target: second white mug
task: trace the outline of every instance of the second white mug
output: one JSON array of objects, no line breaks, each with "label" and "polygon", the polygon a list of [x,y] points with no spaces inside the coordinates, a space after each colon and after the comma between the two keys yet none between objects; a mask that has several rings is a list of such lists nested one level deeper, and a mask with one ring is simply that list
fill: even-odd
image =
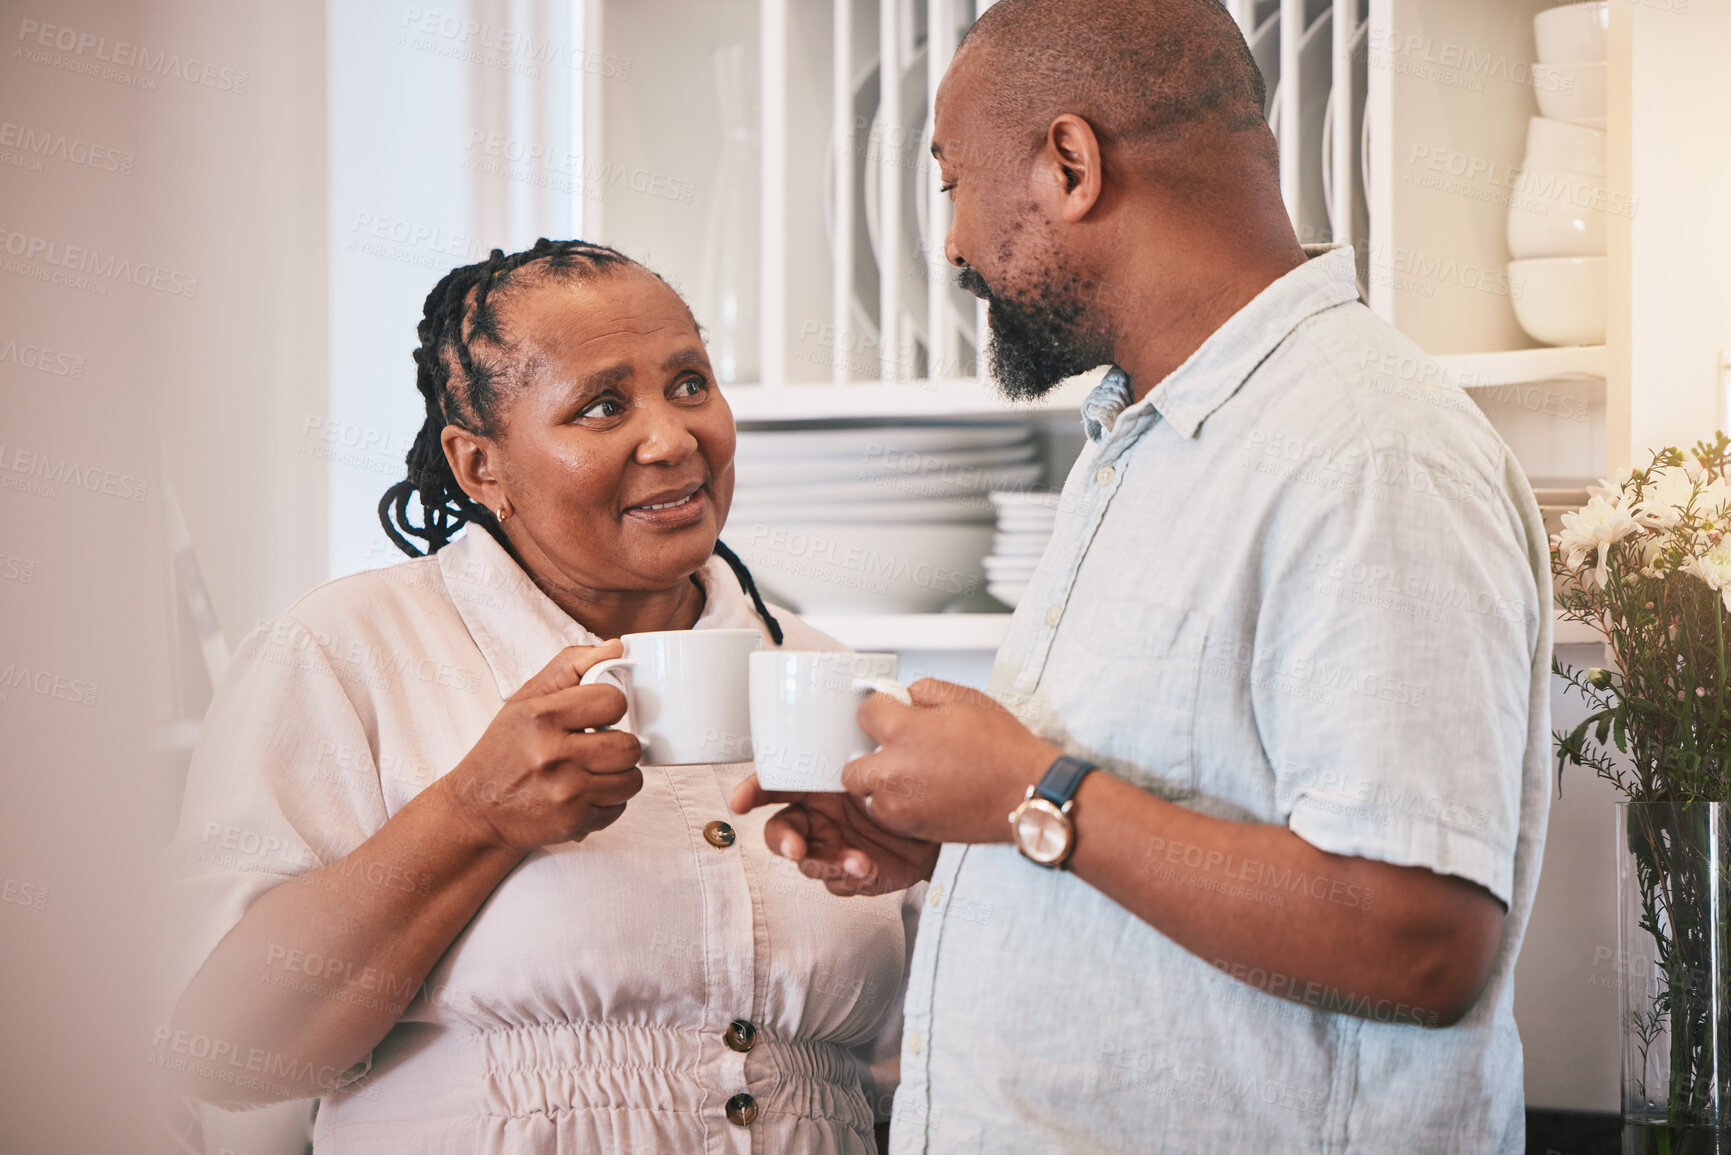
[{"label": "second white mug", "polygon": [[832,652],[762,651],[750,655],[750,710],[758,782],[767,790],[807,792],[842,792],[842,768],[851,760],[873,751],[877,744],[858,727],[855,714],[867,695],[881,691],[907,704],[910,700],[906,689],[896,681],[896,654]]}]

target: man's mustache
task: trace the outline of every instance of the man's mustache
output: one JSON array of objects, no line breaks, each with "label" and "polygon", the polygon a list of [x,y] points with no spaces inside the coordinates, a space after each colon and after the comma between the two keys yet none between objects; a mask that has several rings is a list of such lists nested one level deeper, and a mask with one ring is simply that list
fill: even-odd
[{"label": "man's mustache", "polygon": [[992,293],[981,275],[974,269],[970,267],[962,270],[957,277],[957,284],[963,289],[981,299],[989,302],[995,299]]}]

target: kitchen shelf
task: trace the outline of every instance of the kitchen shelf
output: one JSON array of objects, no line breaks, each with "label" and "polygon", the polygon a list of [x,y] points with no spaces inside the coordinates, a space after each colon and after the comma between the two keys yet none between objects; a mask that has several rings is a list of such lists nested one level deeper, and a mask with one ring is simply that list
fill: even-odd
[{"label": "kitchen shelf", "polygon": [[1565,347],[1546,347],[1487,353],[1446,355],[1437,358],[1454,381],[1464,388],[1495,387],[1573,377],[1606,378],[1608,370],[1608,359],[1605,345]]},{"label": "kitchen shelf", "polygon": [[[991,386],[972,379],[924,380],[898,382],[866,381],[844,384],[735,385],[723,388],[737,422],[744,424],[770,424],[805,421],[862,419],[887,420],[1003,419],[1034,414],[1074,414],[1098,379],[1097,372],[1064,384],[1045,397],[1032,402],[1010,402]],[[1605,378],[1608,364],[1605,345],[1527,349],[1436,357],[1452,380],[1464,388],[1489,388],[1566,378]]]},{"label": "kitchen shelf", "polygon": [[[906,614],[806,615],[804,621],[856,649],[902,651],[977,651],[998,649],[1005,638],[1012,615],[1008,613],[957,613],[949,614]],[[1554,623],[1553,645],[1600,644],[1603,640],[1598,632],[1584,623],[1564,620],[1559,611]]]},{"label": "kitchen shelf", "polygon": [[1037,401],[1018,404],[1004,399],[993,386],[971,379],[918,381],[724,386],[723,391],[738,423],[751,424],[850,419],[897,420],[1013,418],[1030,414],[1075,413],[1100,376],[1096,374],[1068,381]]},{"label": "kitchen shelf", "polygon": [[1006,613],[963,613],[859,615],[804,615],[805,622],[856,649],[875,650],[974,651],[998,649],[1005,638],[1012,615]]}]

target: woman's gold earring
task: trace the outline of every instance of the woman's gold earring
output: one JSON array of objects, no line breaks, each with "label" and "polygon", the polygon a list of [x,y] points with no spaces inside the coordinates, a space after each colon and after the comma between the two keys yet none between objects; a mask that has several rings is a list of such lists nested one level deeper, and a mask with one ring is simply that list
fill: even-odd
[{"label": "woman's gold earring", "polygon": [[496,513],[497,518],[500,523],[506,522],[511,512],[508,503],[500,506]]}]

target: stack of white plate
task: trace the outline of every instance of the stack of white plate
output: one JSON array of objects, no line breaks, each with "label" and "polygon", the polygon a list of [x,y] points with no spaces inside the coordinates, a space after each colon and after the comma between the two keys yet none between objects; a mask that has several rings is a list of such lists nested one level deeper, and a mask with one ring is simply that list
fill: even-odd
[{"label": "stack of white plate", "polygon": [[983,560],[987,581],[987,591],[996,599],[1013,608],[1025,593],[1035,568],[1052,535],[1060,495],[1056,493],[1030,492],[999,492],[989,495],[997,513],[997,531],[993,538],[992,553]]},{"label": "stack of white plate", "polygon": [[1035,484],[1042,472],[1029,426],[1001,423],[992,425],[863,427],[750,431],[738,434],[735,499],[722,538],[745,561],[768,598],[804,613],[931,613],[976,594],[983,580],[981,559],[991,546],[993,511],[985,495],[996,489]]}]

